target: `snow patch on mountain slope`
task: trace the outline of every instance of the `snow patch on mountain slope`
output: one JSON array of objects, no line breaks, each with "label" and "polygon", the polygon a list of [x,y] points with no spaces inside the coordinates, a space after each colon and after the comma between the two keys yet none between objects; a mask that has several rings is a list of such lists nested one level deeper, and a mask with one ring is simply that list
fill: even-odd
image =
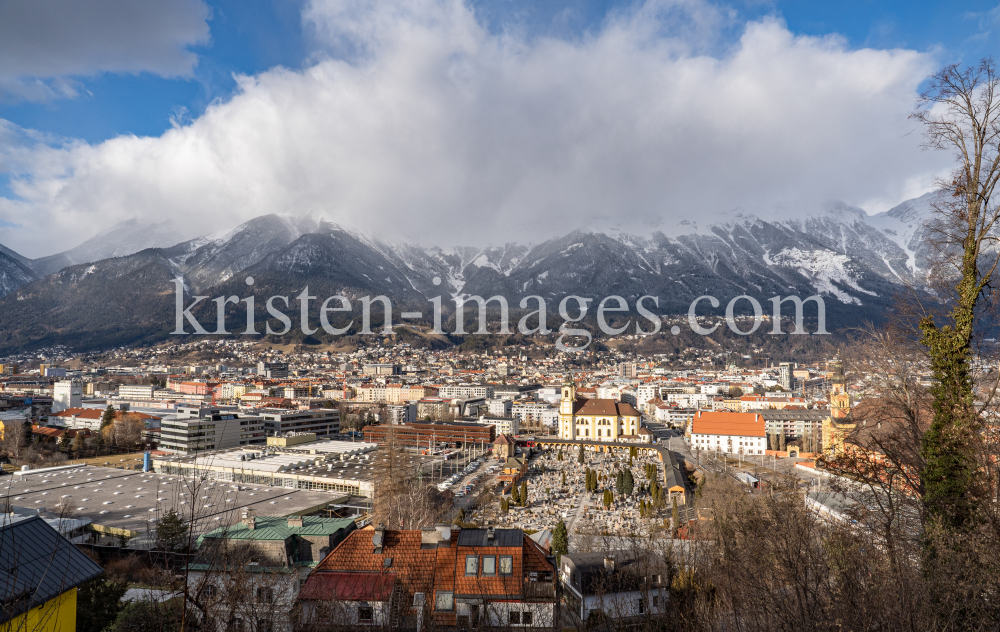
[{"label": "snow patch on mountain slope", "polygon": [[797,270],[808,278],[819,294],[832,295],[845,304],[861,304],[860,300],[837,287],[836,282],[845,285],[859,292],[872,296],[878,295],[859,286],[846,267],[851,261],[850,257],[828,250],[805,251],[798,248],[784,248],[776,254],[764,253],[763,258],[765,264],[792,268]]}]

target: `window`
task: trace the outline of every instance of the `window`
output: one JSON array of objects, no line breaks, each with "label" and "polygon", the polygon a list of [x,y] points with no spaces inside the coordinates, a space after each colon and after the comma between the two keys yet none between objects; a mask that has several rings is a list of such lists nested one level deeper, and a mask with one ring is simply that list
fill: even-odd
[{"label": "window", "polygon": [[257,590],[257,602],[262,604],[271,603],[273,600],[273,589],[269,587],[259,587]]},{"label": "window", "polygon": [[513,556],[500,556],[499,561],[499,574],[503,576],[508,576],[512,575],[513,571]]},{"label": "window", "polygon": [[652,598],[652,604],[653,608],[658,608],[659,606],[659,595],[653,595]]},{"label": "window", "polygon": [[451,612],[454,608],[454,594],[450,591],[437,591],[435,599],[435,611],[444,611]]},{"label": "window", "polygon": [[267,619],[263,618],[258,618],[257,623],[256,632],[273,632],[273,622]]},{"label": "window", "polygon": [[525,611],[521,613],[521,623],[524,625],[532,625],[532,612]]},{"label": "window", "polygon": [[234,618],[230,625],[230,629],[234,632],[242,632],[244,629],[243,620],[239,618]]},{"label": "window", "polygon": [[217,592],[217,588],[212,584],[204,585],[203,593],[207,599],[212,599],[216,596]]},{"label": "window", "polygon": [[521,613],[518,611],[510,611],[509,614],[509,623],[513,625],[520,625],[521,621]]},{"label": "window", "polygon": [[465,574],[466,576],[478,574],[478,556],[466,556],[465,565]]},{"label": "window", "polygon": [[357,610],[358,614],[358,622],[369,622],[373,621],[373,608],[370,606],[359,606]]},{"label": "window", "polygon": [[482,556],[482,575],[487,576],[491,576],[496,575],[496,556]]}]

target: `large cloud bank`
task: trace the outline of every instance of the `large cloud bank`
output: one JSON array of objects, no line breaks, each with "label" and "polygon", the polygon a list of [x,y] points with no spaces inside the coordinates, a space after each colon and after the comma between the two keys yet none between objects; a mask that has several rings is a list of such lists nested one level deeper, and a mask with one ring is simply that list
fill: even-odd
[{"label": "large cloud bank", "polygon": [[0,127],[0,165],[11,172],[14,197],[0,201],[3,243],[31,256],[53,253],[126,218],[172,219],[190,235],[205,234],[265,213],[312,214],[384,237],[445,244],[535,240],[586,225],[618,224],[636,230],[746,207],[802,207],[835,198],[877,210],[924,191],[946,158],[919,151],[920,133],[908,118],[919,83],[935,66],[929,54],[906,50],[850,50],[839,37],[796,37],[777,19],[739,25],[736,39],[723,36],[733,28],[726,14],[700,2],[650,2],[610,15],[600,30],[570,40],[487,31],[467,4],[454,0],[400,0],[393,2],[315,0],[302,15],[324,49],[301,71],[279,68],[240,79],[238,94],[156,138],[119,137],[99,144],[38,142],[21,130]]}]

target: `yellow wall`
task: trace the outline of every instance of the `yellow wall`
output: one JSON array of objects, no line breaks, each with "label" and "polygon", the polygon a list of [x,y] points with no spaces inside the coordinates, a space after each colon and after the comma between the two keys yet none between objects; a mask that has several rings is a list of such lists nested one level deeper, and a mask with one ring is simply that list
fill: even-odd
[{"label": "yellow wall", "polygon": [[0,625],[0,632],[75,632],[76,626],[77,598],[77,589],[74,588],[49,601],[6,623]]}]

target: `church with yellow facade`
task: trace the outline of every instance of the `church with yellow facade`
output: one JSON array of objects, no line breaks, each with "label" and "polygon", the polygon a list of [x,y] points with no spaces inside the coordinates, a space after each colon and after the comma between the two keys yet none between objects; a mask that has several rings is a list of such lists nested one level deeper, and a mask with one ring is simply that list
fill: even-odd
[{"label": "church with yellow facade", "polygon": [[577,398],[575,384],[568,380],[562,386],[559,413],[559,438],[564,439],[615,442],[627,438],[634,441],[640,428],[641,413],[630,404],[610,399],[593,399]]}]

